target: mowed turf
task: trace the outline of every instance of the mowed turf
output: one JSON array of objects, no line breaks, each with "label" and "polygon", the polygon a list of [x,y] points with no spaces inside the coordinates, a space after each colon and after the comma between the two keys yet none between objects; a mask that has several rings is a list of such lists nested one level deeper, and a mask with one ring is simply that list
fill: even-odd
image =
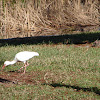
[{"label": "mowed turf", "polygon": [[0,62],[1,70],[4,61],[7,60],[13,60],[15,54],[21,51],[34,51],[39,53],[40,55],[29,60],[29,65],[26,70],[26,74],[22,75],[23,70],[20,72],[16,71],[23,66],[23,62],[19,62],[13,65],[10,65],[3,70],[3,71],[4,72],[0,71],[0,99],[3,100],[99,100],[100,98],[100,48],[94,48],[86,46],[82,47],[83,46],[67,45],[60,44],[56,45],[52,44],[45,45],[47,44],[43,44],[39,45],[25,45],[11,46],[7,45],[7,46],[0,47]]}]

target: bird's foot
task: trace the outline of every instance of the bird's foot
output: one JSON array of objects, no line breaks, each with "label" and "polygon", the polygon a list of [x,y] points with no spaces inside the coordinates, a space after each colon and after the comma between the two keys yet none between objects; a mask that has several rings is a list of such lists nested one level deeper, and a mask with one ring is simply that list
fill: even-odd
[{"label": "bird's foot", "polygon": [[21,72],[21,70],[18,70],[18,72]]},{"label": "bird's foot", "polygon": [[18,70],[18,72],[21,72],[23,70]]},{"label": "bird's foot", "polygon": [[21,75],[25,75],[24,71],[22,74],[21,72]]}]

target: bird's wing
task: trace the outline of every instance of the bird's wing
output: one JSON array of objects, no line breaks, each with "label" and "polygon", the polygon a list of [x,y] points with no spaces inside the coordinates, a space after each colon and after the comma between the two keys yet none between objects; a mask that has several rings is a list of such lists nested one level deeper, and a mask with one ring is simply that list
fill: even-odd
[{"label": "bird's wing", "polygon": [[16,54],[15,59],[16,57],[18,61],[26,61],[33,57],[34,55],[33,56],[31,52],[18,52],[20,53]]}]

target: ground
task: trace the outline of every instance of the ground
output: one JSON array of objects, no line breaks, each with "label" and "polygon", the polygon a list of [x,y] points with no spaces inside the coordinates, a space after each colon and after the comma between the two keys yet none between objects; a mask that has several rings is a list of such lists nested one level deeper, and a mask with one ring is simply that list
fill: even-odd
[{"label": "ground", "polygon": [[[33,72],[29,73],[31,72],[27,72],[24,74],[21,73],[23,72],[19,72],[15,71],[17,72],[11,71],[12,72],[8,71],[10,72],[2,72],[2,74],[0,74],[0,83],[2,83],[6,85],[10,85],[7,83],[18,84],[36,84],[41,83],[41,84],[45,82],[43,75],[44,77],[44,73],[42,72]],[[36,79],[37,77],[41,76],[40,78]]]},{"label": "ground", "polygon": [[[21,74],[24,72],[13,71],[5,72],[3,71],[1,75],[0,73],[0,83],[4,83],[2,84],[8,85],[8,83],[17,84],[38,84],[38,83],[42,84],[46,82],[46,79],[45,81],[44,77],[46,73],[47,72],[41,72],[43,71],[39,72],[41,71],[35,72],[26,72],[25,74]],[[91,48],[91,44],[87,43],[86,44],[82,44],[74,45],[74,47],[81,47],[79,46],[84,47],[85,47],[87,51],[90,46]],[[70,45],[67,45],[68,48]]]}]

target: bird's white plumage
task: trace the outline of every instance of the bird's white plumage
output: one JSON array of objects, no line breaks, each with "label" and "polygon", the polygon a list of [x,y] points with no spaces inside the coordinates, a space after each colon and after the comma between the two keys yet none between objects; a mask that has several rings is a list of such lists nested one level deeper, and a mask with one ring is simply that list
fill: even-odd
[{"label": "bird's white plumage", "polygon": [[24,67],[23,67],[20,69],[25,68],[24,71],[25,74],[26,68],[29,64],[27,62],[25,62],[35,56],[39,56],[40,55],[36,52],[24,51],[22,52],[20,52],[15,55],[15,57],[13,61],[6,61],[4,62],[4,66],[1,68],[4,69],[5,67],[6,66],[11,65],[17,62],[18,61],[20,61],[24,63],[25,64]]},{"label": "bird's white plumage", "polygon": [[20,61],[25,63],[25,62],[35,56],[39,56],[40,55],[36,52],[22,51],[24,52],[20,52],[15,55],[15,60]]}]

